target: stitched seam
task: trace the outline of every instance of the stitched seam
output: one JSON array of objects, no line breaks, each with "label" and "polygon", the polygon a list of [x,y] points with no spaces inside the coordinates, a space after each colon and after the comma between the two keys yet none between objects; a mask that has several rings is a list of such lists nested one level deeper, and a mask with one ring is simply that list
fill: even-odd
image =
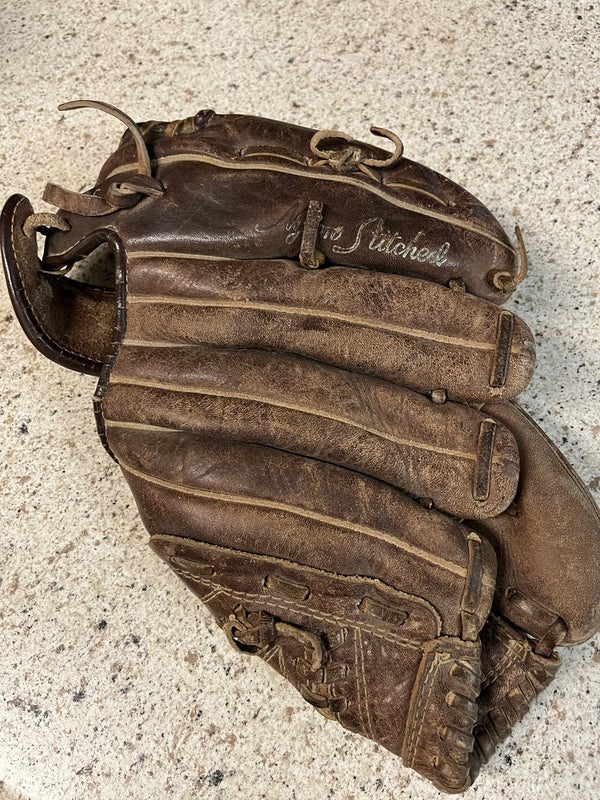
[{"label": "stitched seam", "polygon": [[522,642],[518,641],[510,635],[507,631],[500,627],[496,627],[491,629],[491,636],[505,651],[503,655],[497,663],[486,673],[482,682],[486,687],[493,682],[500,672],[504,671],[505,667],[518,660],[522,660],[524,647]]},{"label": "stitched seam", "polygon": [[133,339],[125,338],[122,343],[123,346],[134,347],[163,348],[191,348],[203,346],[195,343],[157,341],[149,340],[147,341],[139,339]]},{"label": "stitched seam", "polygon": [[[271,171],[277,173],[288,173],[304,177],[309,177],[313,180],[349,184],[382,198],[393,206],[404,209],[422,216],[440,220],[456,228],[461,228],[494,242],[514,254],[514,248],[498,239],[491,234],[468,223],[448,216],[398,199],[391,193],[383,191],[379,188],[348,176],[319,173],[307,169],[294,169],[277,165],[252,162],[246,163],[228,163],[223,159],[195,154],[179,154],[171,156],[164,156],[153,160],[153,164],[160,166],[183,161],[207,163],[222,169]],[[107,180],[120,173],[135,170],[135,164],[124,164],[114,169],[107,177]]]},{"label": "stitched seam", "polygon": [[[425,722],[425,716],[422,709],[427,706],[433,689],[434,680],[442,663],[438,653],[436,653],[425,680],[421,685],[419,692],[419,697],[412,717],[417,717],[420,721],[418,730],[412,729],[408,749],[409,758],[412,761],[414,753],[418,746]],[[427,690],[426,697],[424,696]],[[431,721],[428,718],[427,722]]]},{"label": "stitched seam", "polygon": [[[304,575],[316,575],[320,578],[332,579],[343,584],[349,584],[353,587],[373,587],[378,591],[382,592],[387,601],[401,605],[405,601],[430,615],[435,623],[435,628],[424,640],[436,639],[440,636],[443,625],[442,620],[437,610],[430,602],[425,599],[392,587],[379,579],[366,577],[340,574],[314,566],[302,565],[284,558],[262,554],[251,553],[222,545],[201,542],[167,534],[156,534],[151,538],[155,538],[164,545],[165,539],[169,542],[191,541],[210,551],[215,551],[232,554],[234,558],[244,557],[260,559],[261,563],[267,562],[272,566],[292,569],[297,571],[299,566]],[[204,579],[210,581],[209,575],[198,576],[198,580]],[[388,592],[393,593],[393,600],[389,599]],[[167,557],[166,562],[176,570]]]},{"label": "stitched seam", "polygon": [[506,671],[517,662],[522,662],[528,654],[527,646],[522,643],[509,640],[508,644],[499,636],[494,637],[508,648],[502,657],[493,668],[486,673],[483,683],[486,688],[498,678],[500,674]]},{"label": "stitched seam", "polygon": [[282,648],[279,644],[277,650],[279,666],[279,670],[283,677],[291,681],[284,656]]},{"label": "stitched seam", "polygon": [[357,650],[359,654],[360,666],[360,670],[364,691],[364,702],[367,720],[367,729],[369,738],[374,739],[374,736],[369,704],[369,696],[365,670],[365,662],[361,630],[357,627],[356,631],[357,645]]},{"label": "stitched seam", "polygon": [[143,258],[164,258],[183,259],[196,260],[219,261],[232,261],[232,258],[225,256],[211,255],[199,253],[190,253],[180,252],[134,250],[127,253],[128,260]]},{"label": "stitched seam", "polygon": [[306,166],[306,161],[295,158],[289,155],[285,155],[280,153],[265,151],[259,151],[257,152],[243,152],[242,155],[243,158],[255,157],[260,157],[277,158],[285,160],[290,161],[301,166]]},{"label": "stitched seam", "polygon": [[170,392],[184,394],[196,394],[212,397],[253,402],[301,413],[341,423],[365,432],[398,445],[471,461],[477,461],[478,454],[438,447],[421,442],[402,438],[363,424],[349,417],[340,416],[322,411],[315,407],[306,406],[280,401],[267,397],[223,390],[215,390],[209,387],[195,386],[188,386],[163,382],[116,376],[112,376],[111,384],[129,385],[144,388],[155,388]]},{"label": "stitched seam", "polygon": [[358,628],[354,628],[354,639],[355,637],[354,650],[354,662],[358,709],[361,720],[361,732],[367,732],[366,718],[363,712],[363,702],[361,682],[361,677],[359,665],[359,653],[360,633]]},{"label": "stitched seam", "polygon": [[[251,497],[216,493],[169,482],[158,478],[133,468],[122,461],[118,461],[122,470],[147,482],[177,492],[218,502],[256,507],[263,510],[278,511],[368,536],[375,539],[386,542],[397,549],[438,567],[458,576],[464,580],[467,576],[467,569],[432,554],[419,547],[407,544],[390,534],[386,534],[364,525],[355,524],[327,515],[290,505],[273,501],[266,501]],[[490,577],[483,575],[482,582],[489,587],[494,587],[495,583]]]},{"label": "stitched seam", "polygon": [[203,603],[208,603],[220,594],[221,594],[222,590],[221,588],[215,588],[211,591],[205,596],[199,597]]},{"label": "stitched seam", "polygon": [[[298,306],[286,306],[271,302],[226,300],[180,297],[169,295],[130,295],[128,299],[131,305],[149,305],[154,304],[195,307],[200,308],[226,308],[248,310],[269,311],[287,315],[307,316],[329,320],[333,319],[351,324],[398,334],[417,339],[470,349],[492,352],[497,348],[495,342],[482,342],[441,334],[437,335],[417,328],[408,328],[399,324],[379,322],[375,320],[342,313],[327,309],[317,309]],[[515,345],[511,347],[510,353],[513,355],[522,353],[522,349]]]},{"label": "stitched seam", "polygon": [[403,189],[417,193],[434,200],[441,205],[447,208],[448,203],[441,197],[426,190],[412,186],[412,185],[394,181],[390,181],[382,183],[385,188]]},{"label": "stitched seam", "polygon": [[[357,630],[357,624],[355,620],[325,612],[319,612],[293,602],[275,596],[269,593],[262,594],[236,591],[219,584],[221,593],[239,600],[263,601],[265,605],[269,605],[276,610],[281,607],[286,607],[291,611],[325,622],[334,622]],[[417,642],[398,637],[372,625],[366,624],[360,626],[376,636],[392,643],[406,646],[417,650],[421,647]],[[215,582],[205,577],[192,579],[194,583],[208,583],[213,586]],[[178,570],[172,567],[178,575]]]},{"label": "stitched seam", "polygon": [[269,663],[273,656],[277,654],[280,648],[276,643],[274,643],[268,647],[265,653],[260,656],[265,662]]}]

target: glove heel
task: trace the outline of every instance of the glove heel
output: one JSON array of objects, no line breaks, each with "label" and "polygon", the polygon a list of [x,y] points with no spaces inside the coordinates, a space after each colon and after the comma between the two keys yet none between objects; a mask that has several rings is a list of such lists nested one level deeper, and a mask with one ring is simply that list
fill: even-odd
[{"label": "glove heel", "polygon": [[476,715],[476,704],[481,684],[481,669],[480,664],[481,646],[479,641],[464,641],[458,638],[444,637],[426,644],[412,693],[402,753],[403,762],[429,779],[440,790],[451,793],[464,791],[473,781],[471,766],[474,739],[472,732]]},{"label": "glove heel", "polygon": [[479,719],[474,731],[475,739],[475,754],[481,765],[489,760],[497,748],[510,734],[513,727],[525,717],[536,698],[552,681],[561,663],[557,653],[546,656],[535,653],[528,638],[498,617],[492,615],[488,624],[482,633],[484,678],[479,703]]}]

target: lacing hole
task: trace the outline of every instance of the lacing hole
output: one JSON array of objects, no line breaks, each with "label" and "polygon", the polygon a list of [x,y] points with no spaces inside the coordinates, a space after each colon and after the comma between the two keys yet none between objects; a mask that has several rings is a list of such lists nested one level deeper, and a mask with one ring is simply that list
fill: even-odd
[{"label": "lacing hole", "polygon": [[448,286],[452,289],[452,291],[460,293],[466,293],[466,288],[464,280],[461,278],[456,278],[454,279],[450,279]]}]

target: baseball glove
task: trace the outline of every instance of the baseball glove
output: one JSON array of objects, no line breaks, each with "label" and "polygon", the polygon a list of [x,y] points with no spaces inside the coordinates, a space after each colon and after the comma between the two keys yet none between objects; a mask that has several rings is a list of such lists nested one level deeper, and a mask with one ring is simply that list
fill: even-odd
[{"label": "baseball glove", "polygon": [[[124,472],[151,538],[151,546],[207,605],[233,646],[266,659],[324,715],[382,744],[446,792],[461,791],[553,676],[559,664],[555,646],[582,642],[599,628],[600,519],[591,498],[555,449],[513,399],[528,383],[534,366],[534,341],[524,322],[501,306],[525,275],[525,255],[519,236],[519,254],[488,210],[453,182],[403,157],[401,141],[384,129],[371,129],[394,143],[392,154],[330,130],[319,132],[258,118],[201,112],[185,121],[136,123],[114,108],[90,101],[65,105],[99,107],[122,120],[129,129],[90,191],[76,194],[49,183],[44,198],[59,208],[58,214],[36,214],[23,196],[12,197],[3,210],[1,240],[9,289],[23,329],[38,348],[61,365],[100,375],[94,402],[99,436]],[[114,277],[111,286],[83,283],[65,275],[78,262],[85,264],[104,250]],[[37,257],[36,230],[48,234],[42,263]]]}]

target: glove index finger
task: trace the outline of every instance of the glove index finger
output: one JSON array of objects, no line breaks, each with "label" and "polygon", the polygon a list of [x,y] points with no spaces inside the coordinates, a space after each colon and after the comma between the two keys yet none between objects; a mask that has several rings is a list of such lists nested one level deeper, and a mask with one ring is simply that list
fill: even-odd
[{"label": "glove index finger", "polygon": [[159,346],[205,344],[229,347],[248,347],[291,352],[356,372],[374,375],[422,393],[436,392],[453,400],[471,402],[512,398],[528,385],[535,361],[534,338],[525,323],[512,313],[466,293],[410,277],[343,267],[306,271],[291,261],[209,261],[167,253],[129,252],[129,259],[127,343],[138,341]]}]

